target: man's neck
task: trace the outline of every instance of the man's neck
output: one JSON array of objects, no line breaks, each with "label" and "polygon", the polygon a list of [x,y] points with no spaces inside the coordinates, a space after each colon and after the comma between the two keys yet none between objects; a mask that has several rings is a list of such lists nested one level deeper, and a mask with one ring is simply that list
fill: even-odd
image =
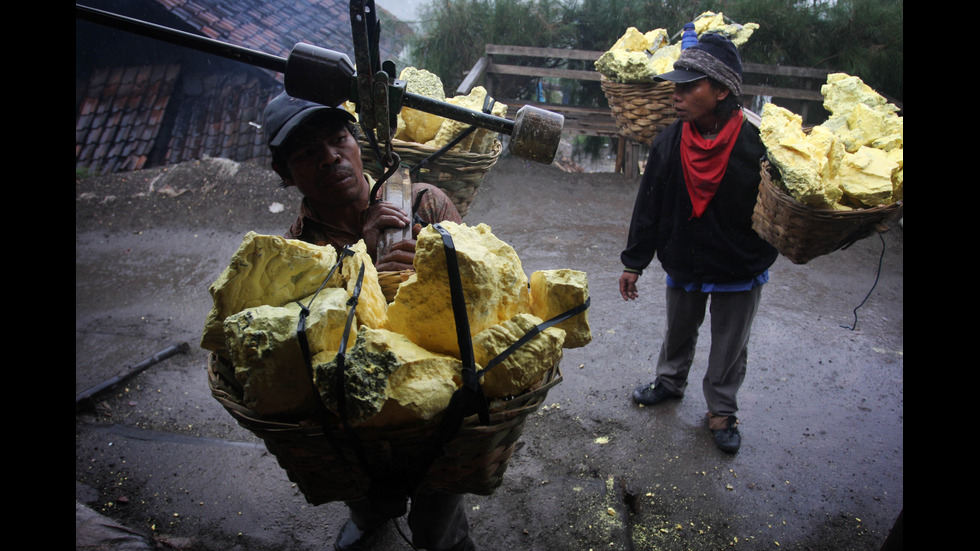
[{"label": "man's neck", "polygon": [[318,221],[348,232],[356,235],[360,233],[361,229],[361,213],[368,205],[351,204],[340,206],[318,203],[306,199],[305,204],[312,218]]}]

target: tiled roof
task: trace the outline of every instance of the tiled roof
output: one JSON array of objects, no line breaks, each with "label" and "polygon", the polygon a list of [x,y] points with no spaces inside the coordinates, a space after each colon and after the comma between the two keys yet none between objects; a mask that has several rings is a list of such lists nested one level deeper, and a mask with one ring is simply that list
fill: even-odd
[{"label": "tiled roof", "polygon": [[[307,42],[321,47],[346,53],[353,59],[353,54],[349,8],[349,0],[294,0],[279,2],[248,0],[156,0],[160,4],[208,37],[225,42],[280,56],[285,57],[297,42]],[[382,34],[380,48],[382,59],[391,58],[398,52],[393,52],[394,37]]]},{"label": "tiled roof", "polygon": [[241,161],[264,160],[268,157],[268,150],[261,128],[261,114],[271,95],[277,91],[252,73],[218,73],[205,76],[201,88],[203,93],[192,102],[184,102],[183,108],[178,111],[166,145],[165,162],[169,164],[199,159],[205,156],[220,157]]},{"label": "tiled roof", "polygon": [[[171,164],[208,156],[220,156],[240,161],[255,160],[267,163],[268,153],[260,128],[262,110],[269,99],[281,89],[281,75],[256,68],[246,71],[194,74],[187,64],[109,67],[96,67],[81,88],[76,126],[76,167],[102,172],[129,171],[157,164]],[[277,2],[254,0],[144,0],[159,5],[205,36],[234,45],[286,58],[296,42],[304,42],[348,54],[354,61],[348,0],[292,0]],[[381,14],[383,25],[380,52],[382,59],[395,59],[408,27]],[[200,92],[192,97],[179,94],[189,83]]]},{"label": "tiled roof", "polygon": [[100,169],[105,172],[137,170],[143,167],[152,148],[163,119],[179,69],[177,65],[134,67],[97,69],[88,82],[88,92],[82,101],[79,116],[76,121],[76,168]]}]

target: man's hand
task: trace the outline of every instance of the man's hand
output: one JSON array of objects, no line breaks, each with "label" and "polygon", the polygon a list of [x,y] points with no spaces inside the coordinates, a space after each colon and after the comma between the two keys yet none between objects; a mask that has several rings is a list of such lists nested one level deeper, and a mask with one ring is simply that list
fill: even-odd
[{"label": "man's hand", "polygon": [[383,258],[379,258],[375,268],[380,272],[399,271],[414,269],[413,262],[415,254],[416,243],[416,239],[407,239],[392,244],[391,249],[387,252]]},{"label": "man's hand", "polygon": [[[361,234],[368,251],[372,256],[376,256],[377,248],[381,234],[385,230],[391,228],[404,228],[412,224],[409,215],[389,202],[380,201],[371,204],[362,214],[362,229]],[[414,241],[411,250],[414,255]]]},{"label": "man's hand", "polygon": [[629,272],[623,272],[619,280],[619,286],[620,292],[624,300],[632,300],[638,298],[636,283],[640,274]]}]

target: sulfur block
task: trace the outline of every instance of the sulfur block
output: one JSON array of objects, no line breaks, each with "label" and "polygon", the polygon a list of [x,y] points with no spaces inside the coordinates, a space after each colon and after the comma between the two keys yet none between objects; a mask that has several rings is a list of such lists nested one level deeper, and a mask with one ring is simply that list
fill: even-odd
[{"label": "sulfur block", "polygon": [[[336,251],[330,246],[318,246],[295,240],[249,232],[233,255],[229,264],[208,289],[214,303],[207,316],[201,342],[202,348],[225,354],[223,321],[227,317],[248,308],[261,305],[280,306],[310,295],[324,283],[324,279],[336,263],[337,257]],[[338,272],[326,285],[338,287],[342,285],[342,279]]]},{"label": "sulfur block", "polygon": [[[471,226],[449,222],[440,223],[452,237],[459,266],[471,335],[529,310],[528,280],[519,258],[513,248],[496,237],[486,224]],[[404,335],[417,344],[431,351],[460,357],[452,306],[446,260],[446,254],[441,235],[433,226],[422,229],[418,236],[414,265],[416,272],[400,285],[397,294],[388,308],[388,329]]]},{"label": "sulfur block", "polygon": [[892,114],[897,113],[898,109],[895,105],[889,103],[886,99],[865,83],[858,77],[841,73],[833,73],[828,75],[827,82],[821,86],[821,93],[824,97],[824,108],[831,113],[831,118],[839,116],[848,116],[857,104],[863,105],[870,108]]},{"label": "sulfur block", "polygon": [[396,357],[401,366],[389,376],[387,391],[388,397],[377,415],[367,420],[364,424],[370,426],[388,426],[429,421],[446,409],[453,394],[460,386],[462,363],[458,359],[445,355],[432,353],[416,345],[400,334],[382,330],[369,333],[379,346],[385,345]]},{"label": "sulfur block", "polygon": [[736,47],[740,46],[746,42],[759,27],[758,23],[747,23],[743,24],[727,22],[723,13],[716,13],[709,11],[705,11],[694,20],[695,28],[695,32],[700,36],[705,33],[711,32],[723,34],[733,41]]},{"label": "sulfur block", "polygon": [[[500,363],[494,366],[484,373],[481,383],[486,397],[493,398],[513,396],[521,393],[542,377],[561,357],[565,331],[556,327],[551,327],[539,333],[515,350]],[[483,330],[473,337],[474,356],[478,365],[485,366],[536,326],[542,323],[542,319],[530,314],[518,314],[509,320]]]},{"label": "sulfur block", "polygon": [[642,34],[634,27],[630,27],[609,50],[603,53],[595,63],[596,70],[615,82],[630,83],[651,82],[655,75],[671,70],[680,53],[680,43],[669,45],[669,35],[665,29],[655,29]]},{"label": "sulfur block", "polygon": [[896,201],[902,201],[904,193],[904,156],[902,147],[887,152],[889,158],[896,163],[898,168],[893,172],[893,199]]},{"label": "sulfur block", "polygon": [[833,133],[820,130],[811,138],[802,130],[802,118],[786,109],[772,104],[767,104],[763,107],[760,128],[760,136],[767,149],[768,157],[780,171],[783,183],[792,196],[802,203],[821,208],[834,208],[842,195],[840,189],[826,180],[823,175],[836,172],[835,168],[827,163],[836,163],[829,156],[836,149],[833,143]]},{"label": "sulfur block", "polygon": [[[388,425],[430,419],[446,408],[452,394],[458,386],[459,360],[446,356],[432,353],[416,345],[403,336],[386,330],[363,327],[358,331],[356,341],[344,360],[344,390],[349,420],[353,423],[373,425]],[[315,380],[325,406],[340,415],[337,393],[338,372],[340,365],[336,357],[323,354],[314,358]]]},{"label": "sulfur block", "polygon": [[[531,300],[530,313],[545,321],[585,303],[589,296],[587,273],[580,271],[566,269],[534,271],[529,279]],[[586,310],[554,326],[565,331],[564,348],[577,348],[587,345],[592,339],[588,318],[589,311]]]},{"label": "sulfur block", "polygon": [[[435,136],[425,144],[433,147],[440,148],[444,146],[468,129],[471,125],[467,123],[450,119],[444,119],[441,124]],[[452,98],[448,98],[445,102],[474,111],[482,112],[487,94],[487,90],[480,85],[472,89],[469,94],[456,96]],[[478,129],[454,146],[453,151],[487,153],[487,144],[492,144],[492,139],[488,141],[486,131],[482,132]],[[491,114],[498,117],[505,117],[508,105],[501,103],[495,103],[491,109]],[[496,134],[489,134],[495,140]],[[480,141],[476,140],[479,135]]]},{"label": "sulfur block", "polygon": [[667,45],[656,50],[647,62],[651,72],[654,75],[665,73],[673,70],[673,65],[677,60],[681,51],[681,44],[678,42],[671,45]]},{"label": "sulfur block", "polygon": [[358,322],[373,328],[380,328],[385,326],[387,304],[378,277],[378,272],[366,249],[366,244],[362,240],[349,248],[355,253],[343,259],[342,268],[343,277],[349,295],[352,296],[357,282],[357,277],[361,266],[364,265],[364,275],[356,309]]},{"label": "sulfur block", "polygon": [[853,200],[863,206],[872,207],[891,203],[894,190],[892,178],[894,173],[900,169],[897,162],[888,156],[888,153],[877,149],[862,146],[857,152],[846,154],[841,161],[839,172],[839,184],[846,195]]},{"label": "sulfur block", "polygon": [[[405,107],[400,110],[399,117],[403,124],[399,124],[399,129],[394,136],[402,140],[411,142],[424,143],[433,139],[438,131],[444,119],[440,116]],[[400,79],[406,81],[406,91],[418,95],[441,101],[446,101],[444,86],[439,76],[426,70],[413,67],[405,67],[400,74]]]},{"label": "sulfur block", "polygon": [[700,14],[694,21],[695,31],[699,36],[706,32],[717,32],[726,28],[727,24],[725,21],[723,13],[716,13],[711,11],[707,11]]},{"label": "sulfur block", "polygon": [[[224,319],[224,332],[236,378],[243,388],[243,404],[262,415],[274,416],[299,413],[312,410],[314,397],[311,380],[298,340],[298,331],[301,307],[296,301],[282,306],[264,305],[248,308]],[[300,301],[310,310],[306,320],[306,334],[312,355],[324,351],[338,352],[347,317],[347,294],[342,288],[324,288],[314,297],[308,297]]]},{"label": "sulfur block", "polygon": [[[655,67],[651,62],[652,57],[643,51],[617,50],[610,50],[603,53],[595,63],[596,70],[614,82],[625,83],[633,83],[652,82],[653,77],[657,75],[664,64],[663,62]],[[670,66],[675,60],[669,60]]]}]

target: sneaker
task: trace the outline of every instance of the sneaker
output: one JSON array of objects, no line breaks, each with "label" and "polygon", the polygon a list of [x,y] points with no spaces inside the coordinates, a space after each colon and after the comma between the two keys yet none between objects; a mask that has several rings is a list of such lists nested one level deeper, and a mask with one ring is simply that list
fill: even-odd
[{"label": "sneaker", "polygon": [[670,399],[680,399],[682,395],[670,391],[661,385],[656,385],[653,383],[636,388],[633,393],[632,398],[635,403],[646,406],[651,406]]},{"label": "sneaker", "polygon": [[727,426],[721,429],[712,430],[714,441],[716,445],[719,449],[728,453],[736,453],[740,447],[740,435],[737,426],[737,418],[734,416],[728,416],[726,423]]}]

